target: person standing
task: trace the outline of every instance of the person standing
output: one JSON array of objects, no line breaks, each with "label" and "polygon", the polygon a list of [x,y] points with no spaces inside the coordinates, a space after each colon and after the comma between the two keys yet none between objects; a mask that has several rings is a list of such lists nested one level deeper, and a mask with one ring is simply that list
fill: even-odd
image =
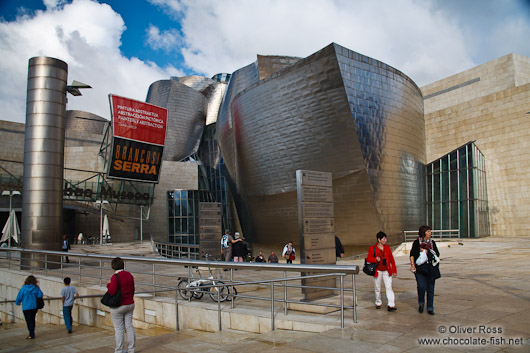
[{"label": "person standing", "polygon": [[233,254],[234,262],[244,262],[244,257],[246,257],[246,250],[243,242],[240,236],[240,232],[235,232],[234,238],[235,238],[232,243],[232,250]]},{"label": "person standing", "polygon": [[[66,234],[63,234],[62,239],[62,250],[63,252],[67,252],[71,249],[69,241]],[[68,256],[65,256],[65,259],[66,263],[69,263],[69,259]]]},{"label": "person standing", "polygon": [[369,248],[366,261],[370,263],[378,263],[374,277],[375,301],[376,309],[380,309],[382,304],[381,295],[381,281],[383,280],[385,287],[386,294],[388,302],[388,311],[391,312],[397,310],[395,303],[395,296],[392,287],[392,278],[397,275],[397,269],[390,246],[386,245],[387,241],[387,235],[382,231],[377,233],[376,237],[377,239],[377,243]]},{"label": "person standing", "polygon": [[41,290],[38,286],[38,281],[33,275],[29,275],[26,279],[23,285],[17,295],[15,303],[18,307],[22,303],[22,308],[25,319],[29,333],[29,336],[25,339],[35,339],[35,318],[38,310],[37,307],[37,298],[42,298],[43,294]]},{"label": "person standing", "polygon": [[114,308],[110,308],[111,317],[115,332],[115,340],[116,344],[115,353],[124,353],[124,328],[127,333],[128,341],[128,353],[134,353],[135,349],[135,331],[132,323],[132,319],[135,306],[134,301],[135,286],[132,274],[124,270],[124,261],[119,257],[115,257],[111,263],[111,267],[115,270],[115,274],[111,278],[107,285],[108,294],[112,296],[117,292],[118,281],[116,277],[119,277],[121,295],[120,300],[120,305]]},{"label": "person standing", "polygon": [[[419,313],[423,313],[425,304],[425,293],[427,293],[427,310],[429,315],[434,315],[434,298],[435,280],[440,276],[439,271],[433,271],[433,267],[432,262],[434,258],[433,251],[438,258],[440,255],[439,251],[435,242],[431,237],[432,234],[430,226],[421,226],[419,229],[419,237],[413,243],[410,254],[410,260],[411,266],[410,271],[414,273],[417,282],[418,302],[419,307],[418,308]],[[420,256],[420,252],[424,252],[428,259],[427,263],[422,266],[416,266],[416,262]],[[426,271],[422,269],[426,267]]]},{"label": "person standing", "polygon": [[295,258],[295,249],[291,240],[290,242],[289,240],[288,244],[285,245],[282,254],[282,258],[283,256],[286,260],[286,263],[292,264],[292,262]]},{"label": "person standing", "polygon": [[63,315],[66,328],[68,333],[72,333],[72,309],[74,304],[74,300],[79,297],[79,295],[75,287],[70,285],[71,281],[70,277],[65,277],[63,281],[65,285],[61,291],[62,302],[63,304]]},{"label": "person standing", "polygon": [[343,258],[344,256],[344,249],[342,244],[340,240],[336,235],[335,237],[335,243],[336,257],[339,257]]},{"label": "person standing", "polygon": [[262,251],[259,251],[259,253],[256,257],[255,262],[262,262],[260,263],[266,262],[263,254]]},{"label": "person standing", "polygon": [[84,244],[85,240],[84,239],[83,233],[81,232],[80,232],[77,238],[77,244],[80,245]]},{"label": "person standing", "polygon": [[278,258],[276,254],[272,251],[268,258],[268,262],[271,263],[278,263]]},{"label": "person standing", "polygon": [[221,239],[221,252],[224,256],[226,262],[227,262],[231,261],[232,255],[232,247],[233,239],[228,229],[226,229],[224,234]]}]

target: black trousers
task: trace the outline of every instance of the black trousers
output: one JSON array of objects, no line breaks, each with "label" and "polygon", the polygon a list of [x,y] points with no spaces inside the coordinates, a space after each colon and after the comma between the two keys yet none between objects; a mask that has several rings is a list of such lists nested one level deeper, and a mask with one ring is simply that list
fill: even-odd
[{"label": "black trousers", "polygon": [[[65,260],[68,264],[69,263],[69,259],[68,256],[65,256]],[[68,249],[62,249],[63,252],[68,252]]]},{"label": "black trousers", "polygon": [[35,320],[38,309],[31,309],[27,310],[23,310],[23,312],[27,326],[29,333],[30,338],[35,338]]}]

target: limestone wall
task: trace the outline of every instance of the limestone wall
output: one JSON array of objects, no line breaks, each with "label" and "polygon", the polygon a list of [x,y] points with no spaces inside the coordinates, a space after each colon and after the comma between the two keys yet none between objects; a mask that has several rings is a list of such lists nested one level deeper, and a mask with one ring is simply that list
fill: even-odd
[{"label": "limestone wall", "polygon": [[[530,147],[530,114],[526,114],[530,109],[530,58],[511,54],[462,73],[434,83],[422,88],[425,99],[425,116],[427,147],[427,162],[432,161],[466,143],[475,139],[477,146],[485,156],[491,228],[491,235],[504,236],[528,236],[530,232],[530,220],[528,216],[530,209],[530,156],[527,152]],[[429,94],[476,77],[481,78],[478,82],[429,98]]]}]

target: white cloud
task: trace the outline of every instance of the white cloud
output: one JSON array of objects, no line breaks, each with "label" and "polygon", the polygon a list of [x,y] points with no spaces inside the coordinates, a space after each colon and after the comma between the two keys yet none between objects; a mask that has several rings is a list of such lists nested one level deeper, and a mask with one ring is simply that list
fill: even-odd
[{"label": "white cloud", "polygon": [[[262,0],[258,1],[238,0],[149,0],[179,19],[184,46],[182,53],[186,63],[190,68],[207,76],[220,72],[231,72],[256,60],[256,54],[271,55],[288,55],[304,57],[333,42],[382,61],[402,71],[409,76],[420,86],[467,69],[485,61],[495,59],[500,47],[528,47],[529,30],[527,22],[512,22],[507,26],[494,16],[498,11],[498,2],[486,1],[480,3],[460,2],[451,2],[444,8],[444,1],[424,0],[382,0],[378,1],[320,0]],[[495,27],[498,38],[490,38],[480,30]],[[502,3],[511,11],[515,8],[516,0],[507,0]],[[479,6],[481,11],[474,19],[473,12]],[[479,47],[475,44],[480,41],[485,44]],[[462,10],[456,13],[452,9]]]},{"label": "white cloud", "polygon": [[67,108],[85,110],[109,118],[108,94],[112,93],[144,101],[149,84],[157,80],[166,78],[172,75],[182,75],[180,71],[172,67],[160,68],[156,64],[122,56],[119,49],[121,36],[126,27],[120,15],[114,12],[110,6],[87,0],[74,0],[71,4],[60,6],[62,1],[47,1],[47,10],[37,12],[33,17],[27,16],[20,17],[14,22],[0,22],[0,48],[3,58],[0,62],[0,76],[6,84],[0,85],[0,105],[3,109],[0,119],[25,122],[25,102],[28,59],[35,56],[49,56],[63,60],[69,64],[69,83],[74,79],[91,85],[93,89],[83,90],[83,97],[69,97]]},{"label": "white cloud", "polygon": [[159,28],[151,24],[147,31],[147,38],[146,42],[152,49],[157,50],[161,49],[168,52],[168,51],[177,50],[180,45],[182,44],[182,40],[178,30],[174,29],[169,30],[160,32]]}]

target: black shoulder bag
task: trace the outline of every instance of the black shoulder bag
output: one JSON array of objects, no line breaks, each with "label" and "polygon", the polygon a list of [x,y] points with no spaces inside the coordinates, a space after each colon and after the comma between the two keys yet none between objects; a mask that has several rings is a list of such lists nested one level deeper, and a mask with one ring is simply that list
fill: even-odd
[{"label": "black shoulder bag", "polygon": [[36,301],[37,305],[37,309],[43,309],[45,305],[43,298],[44,297],[38,297],[35,299],[37,299]]},{"label": "black shoulder bag", "polygon": [[111,296],[107,291],[104,295],[101,300],[101,303],[112,308],[119,307],[120,305],[121,293],[120,284],[120,280],[118,274],[115,274],[117,281],[117,290],[115,294]]},{"label": "black shoulder bag", "polygon": [[[376,269],[378,265],[378,262],[375,263],[371,263],[367,262],[367,258],[365,258],[365,260],[363,268],[363,272],[368,275],[370,276],[374,276],[376,272]],[[374,247],[374,258],[376,257],[375,246]]]}]

